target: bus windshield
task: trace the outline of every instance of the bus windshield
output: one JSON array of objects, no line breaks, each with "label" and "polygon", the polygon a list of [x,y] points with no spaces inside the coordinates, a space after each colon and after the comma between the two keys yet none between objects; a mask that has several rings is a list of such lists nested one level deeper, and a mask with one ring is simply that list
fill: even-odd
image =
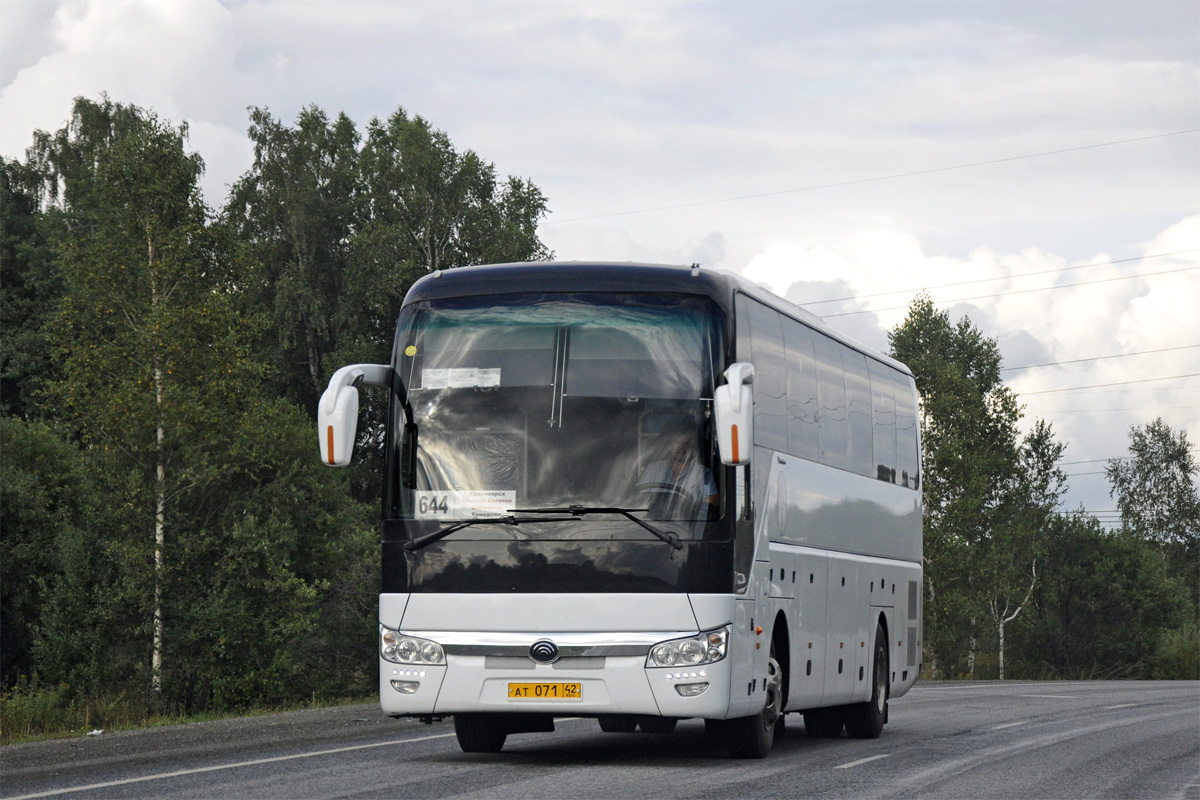
[{"label": "bus windshield", "polygon": [[[628,511],[685,539],[703,535],[704,522],[720,517],[719,464],[709,422],[715,377],[721,373],[719,315],[711,301],[693,297],[617,294],[543,294],[457,298],[417,303],[407,307],[400,328],[398,371],[408,390],[414,420],[404,445],[409,470],[402,470],[400,515],[406,519],[454,521],[503,517],[524,511],[576,508],[601,516],[604,509]],[[609,526],[641,530],[615,512]],[[471,537],[488,536],[484,525],[471,527]]]}]

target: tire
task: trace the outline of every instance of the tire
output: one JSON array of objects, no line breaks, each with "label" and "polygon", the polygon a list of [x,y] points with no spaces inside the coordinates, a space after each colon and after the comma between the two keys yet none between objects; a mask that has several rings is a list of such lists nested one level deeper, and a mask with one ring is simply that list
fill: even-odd
[{"label": "tire", "polygon": [[811,709],[803,713],[804,722],[807,735],[811,738],[831,739],[840,737],[844,724],[845,717],[842,707],[823,708]]},{"label": "tire", "polygon": [[876,632],[872,673],[872,693],[870,701],[853,705],[848,707],[845,722],[847,733],[854,738],[867,739],[878,738],[881,734],[886,720],[889,689],[889,657],[886,637],[881,624]]},{"label": "tire", "polygon": [[766,681],[766,696],[763,709],[757,714],[748,717],[726,720],[724,724],[724,731],[727,750],[732,757],[761,759],[768,755],[774,743],[777,724],[782,712],[782,671],[776,658],[774,641],[772,641],[768,665],[768,675]]},{"label": "tire", "polygon": [[507,736],[507,731],[499,721],[486,714],[454,714],[455,734],[462,751],[466,753],[496,753],[501,751]]},{"label": "tire", "polygon": [[643,733],[652,734],[670,734],[675,730],[678,720],[677,718],[655,717],[641,717],[638,722],[638,726]]},{"label": "tire", "polygon": [[636,718],[630,715],[605,715],[599,717],[598,720],[601,730],[610,733],[631,733],[637,728],[638,722]]}]

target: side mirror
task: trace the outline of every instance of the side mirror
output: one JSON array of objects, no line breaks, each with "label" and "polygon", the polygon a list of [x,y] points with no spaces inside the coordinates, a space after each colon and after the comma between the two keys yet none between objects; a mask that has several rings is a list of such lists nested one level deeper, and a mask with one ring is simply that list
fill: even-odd
[{"label": "side mirror", "polygon": [[754,378],[754,366],[746,362],[739,362],[730,366],[724,373],[727,383],[716,388],[714,394],[714,412],[719,452],[723,464],[736,466],[750,463],[753,445],[753,394],[750,386]]},{"label": "side mirror", "polygon": [[318,404],[318,433],[322,459],[327,465],[340,467],[348,465],[352,457],[356,434],[359,403],[357,385],[364,383],[372,385],[391,386],[393,371],[389,365],[358,364],[344,367],[335,372]]}]

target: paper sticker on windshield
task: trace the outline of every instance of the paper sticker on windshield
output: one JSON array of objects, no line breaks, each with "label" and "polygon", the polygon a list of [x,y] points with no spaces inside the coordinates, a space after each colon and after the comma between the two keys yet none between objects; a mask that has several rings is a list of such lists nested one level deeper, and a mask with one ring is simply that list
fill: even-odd
[{"label": "paper sticker on windshield", "polygon": [[449,377],[449,370],[445,369],[424,369],[422,372],[422,389],[442,389],[447,388]]},{"label": "paper sticker on windshield", "polygon": [[411,358],[417,353],[417,349],[415,345],[408,345],[404,351],[406,356]]},{"label": "paper sticker on windshield", "polygon": [[468,520],[494,518],[511,514],[516,504],[515,491],[496,491],[471,490],[467,491],[415,491],[415,518],[422,519]]},{"label": "paper sticker on windshield", "polygon": [[500,386],[501,368],[451,368],[447,369],[423,369],[421,389],[453,389]]}]

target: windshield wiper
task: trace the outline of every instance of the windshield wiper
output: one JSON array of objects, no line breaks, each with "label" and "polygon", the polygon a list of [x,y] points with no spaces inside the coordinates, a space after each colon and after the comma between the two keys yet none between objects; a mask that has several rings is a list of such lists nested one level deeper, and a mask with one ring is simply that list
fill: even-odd
[{"label": "windshield wiper", "polygon": [[575,516],[548,518],[543,517],[528,519],[517,518],[514,514],[499,517],[461,521],[431,533],[406,542],[402,547],[407,551],[415,551],[444,538],[468,526],[484,524],[500,524],[516,526],[524,523],[543,522],[579,521],[579,517]]},{"label": "windshield wiper", "polygon": [[514,509],[514,513],[539,514],[559,514],[568,513],[574,516],[565,519],[579,518],[587,514],[618,514],[635,523],[675,549],[680,550],[684,547],[678,535],[671,531],[664,531],[634,516],[633,511],[648,511],[648,509],[627,509],[615,507],[590,507],[574,504],[566,507],[530,509]]}]

